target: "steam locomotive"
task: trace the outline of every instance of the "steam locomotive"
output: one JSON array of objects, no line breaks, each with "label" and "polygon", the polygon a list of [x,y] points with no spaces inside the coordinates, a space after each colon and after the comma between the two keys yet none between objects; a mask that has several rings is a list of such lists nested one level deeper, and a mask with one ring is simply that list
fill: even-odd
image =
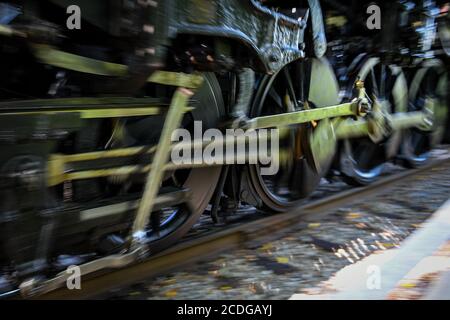
[{"label": "steam locomotive", "polygon": [[[384,165],[391,160],[410,168],[424,165],[429,159],[431,150],[444,139],[448,139],[448,64],[450,52],[450,5],[447,1],[404,0],[372,2],[351,0],[110,0],[102,1],[75,0],[0,1],[0,272],[0,298],[19,292],[26,296],[42,293],[63,285],[69,275],[64,271],[71,265],[79,265],[83,275],[102,270],[127,266],[171,246],[187,233],[204,213],[217,221],[246,205],[272,212],[284,212],[296,207],[311,195],[324,177],[337,174],[350,184],[363,185],[371,183],[382,174]],[[200,121],[203,131],[237,129],[258,131],[269,128],[278,128],[280,167],[276,174],[261,175],[264,163],[250,163],[251,151],[243,150],[241,162],[177,164],[170,160],[173,145],[170,135],[179,127],[191,132]],[[196,143],[205,148],[205,141],[195,141],[187,147],[195,148]],[[216,140],[216,148],[227,142]]]}]

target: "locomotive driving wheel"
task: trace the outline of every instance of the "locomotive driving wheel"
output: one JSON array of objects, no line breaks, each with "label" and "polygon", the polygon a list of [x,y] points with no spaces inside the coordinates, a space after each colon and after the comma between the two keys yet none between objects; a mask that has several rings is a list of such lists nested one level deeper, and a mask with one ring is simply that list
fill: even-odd
[{"label": "locomotive driving wheel", "polygon": [[[162,187],[187,190],[189,194],[187,202],[179,206],[168,208],[152,213],[149,226],[147,231],[148,247],[151,253],[160,251],[168,247],[177,241],[188,232],[204,212],[215,190],[221,171],[221,167],[205,167],[167,172]],[[214,73],[205,73],[204,78],[204,84],[191,99],[191,105],[196,108],[184,116],[181,127],[190,131],[193,138],[194,122],[201,122],[203,131],[217,127],[224,113],[224,104],[219,83]],[[164,122],[149,118],[142,123],[128,123],[127,128],[133,135],[144,135],[149,128],[160,128]]]},{"label": "locomotive driving wheel", "polygon": [[[221,171],[221,167],[203,167],[205,168],[183,169],[165,172],[160,189],[160,194],[164,194],[165,198],[178,197],[184,193],[183,200],[151,212],[149,224],[145,230],[147,247],[151,253],[158,252],[170,246],[186,234],[197,221],[207,206],[215,189]],[[111,136],[104,148],[109,150],[157,145],[164,125],[165,115],[144,117],[126,118],[115,121]],[[204,130],[217,127],[220,120],[223,115],[224,108],[221,90],[216,76],[212,73],[206,73],[203,84],[191,99],[190,104],[194,109],[185,114],[180,127],[188,130],[193,138],[194,122],[200,121]],[[111,199],[124,198],[139,199],[142,195],[147,176],[139,173],[126,176],[114,176],[100,180],[93,180],[85,182],[81,189],[87,190],[89,186],[100,185],[99,189],[103,192],[100,196]],[[165,86],[152,85],[148,89],[150,95],[170,98],[173,93],[173,89]],[[111,244],[99,245],[101,254],[108,254],[115,253],[102,248],[110,248]],[[129,234],[128,230],[122,229],[119,234],[124,238]],[[130,211],[129,221],[133,221],[134,217]],[[85,202],[93,199],[85,198]]]},{"label": "locomotive driving wheel", "polygon": [[[250,112],[250,118],[271,115],[334,105],[339,102],[337,81],[332,68],[325,59],[309,59],[302,61],[296,61],[286,66],[276,74],[271,76],[265,76],[260,80],[258,89]],[[317,126],[316,122],[279,129],[289,131],[287,135],[282,135],[280,142],[280,167],[277,174],[262,176],[260,165],[249,165],[250,176],[253,187],[262,201],[264,208],[278,212],[282,212],[296,206],[311,194],[321,182],[322,175],[315,170],[308,153],[309,145],[309,138]]]},{"label": "locomotive driving wheel", "polygon": [[[408,112],[421,111],[430,112],[433,119],[433,124],[431,130],[422,130],[418,128],[411,128],[403,131],[403,141],[401,151],[401,157],[407,167],[417,167],[426,163],[429,158],[429,153],[435,146],[441,142],[446,129],[447,107],[447,101],[448,75],[442,62],[438,60],[431,60],[424,63],[417,71],[411,81],[409,97]],[[429,108],[429,110],[424,109]]]},{"label": "locomotive driving wheel", "polygon": [[[353,185],[366,185],[371,183],[379,177],[386,162],[391,158],[397,154],[400,144],[401,138],[400,134],[395,132],[381,141],[375,142],[368,137],[344,140],[341,147],[340,162],[340,170],[346,182]],[[382,108],[385,113],[405,112],[407,108],[408,91],[406,78],[400,67],[392,65],[386,65],[378,58],[368,58],[361,66],[353,83],[358,79],[363,81],[367,95],[371,99],[377,99]],[[354,96],[353,85],[347,89],[346,95],[349,99]]]}]

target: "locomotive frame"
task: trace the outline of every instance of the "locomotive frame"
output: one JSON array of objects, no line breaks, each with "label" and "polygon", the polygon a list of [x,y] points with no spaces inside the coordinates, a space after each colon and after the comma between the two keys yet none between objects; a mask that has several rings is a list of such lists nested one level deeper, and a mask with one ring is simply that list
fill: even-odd
[{"label": "locomotive frame", "polygon": [[[108,255],[80,266],[83,275],[109,268],[123,267],[149,256],[146,230],[153,212],[167,205],[183,203],[190,195],[186,189],[169,195],[159,194],[165,172],[186,167],[168,162],[171,149],[171,133],[180,126],[184,115],[192,110],[191,96],[203,84],[203,77],[195,72],[191,74],[158,67],[145,81],[176,88],[170,103],[163,99],[135,98],[66,98],[0,103],[0,140],[3,145],[23,144],[16,151],[12,148],[0,158],[8,160],[12,154],[23,152],[21,148],[31,148],[36,155],[48,160],[33,167],[33,159],[21,167],[18,163],[8,164],[13,170],[3,175],[1,196],[9,199],[6,211],[13,211],[20,200],[15,194],[27,189],[32,199],[47,198],[46,189],[66,182],[116,176],[125,176],[139,173],[145,176],[145,186],[140,201],[126,201],[78,212],[79,219],[88,212],[99,215],[137,212],[133,220],[124,253]],[[368,137],[375,143],[382,141],[394,131],[417,127],[424,131],[432,130],[435,100],[430,99],[422,110],[390,115],[384,104],[367,94],[364,82],[359,80],[354,83],[355,94],[349,102],[312,109],[306,108],[285,113],[246,118],[255,82],[253,71],[275,76],[291,63],[306,58],[311,47],[315,58],[325,56],[326,40],[319,0],[309,0],[307,9],[290,16],[265,7],[258,1],[221,0],[213,1],[198,0],[186,1],[169,0],[154,6],[152,1],[146,3],[154,9],[152,18],[158,25],[151,34],[152,48],[145,48],[144,61],[158,64],[166,53],[167,42],[191,36],[213,46],[196,55],[194,50],[188,56],[180,58],[180,64],[184,66],[188,60],[199,71],[236,71],[241,78],[238,99],[230,113],[233,117],[231,127],[254,130],[274,127],[278,128],[311,123],[318,123],[309,140],[308,157],[315,171],[324,175],[339,147],[338,140]],[[145,146],[65,155],[51,153],[52,144],[80,128],[86,119],[103,119],[128,118],[165,115],[161,136],[156,146]],[[36,59],[46,65],[87,74],[119,78],[128,77],[131,67],[124,64],[107,62],[60,50],[51,44],[34,42],[34,36],[12,26],[1,26],[0,35],[32,42],[31,49]],[[64,284],[69,275],[63,272],[49,280],[41,281],[36,277],[22,283],[21,292],[28,296],[46,292]],[[306,31],[309,20],[313,21],[311,36],[308,40]],[[144,156],[138,164],[132,164],[136,156]],[[135,54],[140,55],[143,48],[136,48]]]}]

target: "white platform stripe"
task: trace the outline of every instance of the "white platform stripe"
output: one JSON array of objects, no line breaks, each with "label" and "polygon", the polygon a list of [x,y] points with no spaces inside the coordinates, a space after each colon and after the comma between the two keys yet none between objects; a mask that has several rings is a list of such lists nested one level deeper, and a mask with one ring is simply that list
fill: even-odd
[{"label": "white platform stripe", "polygon": [[[347,285],[339,291],[335,293],[320,293],[317,295],[297,294],[292,296],[290,300],[315,300],[319,299],[324,300],[349,300],[353,299],[362,300],[379,300],[386,299],[391,291],[396,288],[396,285],[423,259],[432,255],[444,244],[450,239],[450,200],[442,207],[415,233],[410,237],[406,239],[400,248],[388,250],[378,255],[372,255],[355,264],[341,270],[337,275],[341,274],[339,284],[348,278]],[[381,271],[381,288],[372,290],[367,288],[367,267],[371,265],[376,265],[380,267]],[[347,270],[345,274],[341,271]]]}]

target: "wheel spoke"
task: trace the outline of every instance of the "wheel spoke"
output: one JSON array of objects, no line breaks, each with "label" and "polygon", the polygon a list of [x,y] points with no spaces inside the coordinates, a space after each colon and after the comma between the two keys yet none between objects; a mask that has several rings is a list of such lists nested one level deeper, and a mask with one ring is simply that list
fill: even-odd
[{"label": "wheel spoke", "polygon": [[156,211],[152,213],[150,217],[150,221],[152,232],[159,236],[159,234],[161,230],[161,220],[162,212],[160,211]]},{"label": "wheel spoke", "polygon": [[356,152],[356,156],[359,166],[363,169],[373,169],[379,165],[378,159],[379,157],[379,151],[380,151],[377,145],[372,143],[361,143],[357,148]]},{"label": "wheel spoke", "polygon": [[303,65],[297,67],[297,71],[299,76],[299,99],[304,102],[309,101],[310,89],[312,73],[311,67],[308,63],[308,65],[301,64]]},{"label": "wheel spoke", "polygon": [[289,96],[294,105],[295,108],[299,107],[298,106],[298,102],[294,88],[292,80],[292,78],[288,69],[289,68],[284,68],[284,73],[287,85],[287,88]]},{"label": "wheel spoke", "polygon": [[269,91],[269,95],[280,109],[283,109],[283,102],[281,96],[278,94],[274,88],[275,87],[271,87]]},{"label": "wheel spoke", "polygon": [[412,152],[414,156],[418,156],[418,157],[422,156],[427,152],[430,150],[431,146],[431,135],[415,130],[417,131],[411,131],[411,137],[410,135],[411,142]]},{"label": "wheel spoke", "polygon": [[380,77],[380,82],[379,91],[380,97],[387,99],[386,83],[387,79],[386,78],[386,66],[383,64],[381,64]]},{"label": "wheel spoke", "polygon": [[389,99],[390,96],[392,91],[393,85],[395,81],[395,76],[390,72],[386,73],[385,72],[383,84],[384,92],[384,97],[385,99]]},{"label": "wheel spoke", "polygon": [[378,86],[377,81],[373,67],[370,71],[371,80],[372,90],[374,92],[372,92],[376,97],[380,97],[380,94]]},{"label": "wheel spoke", "polygon": [[285,168],[280,168],[280,169],[277,175],[274,176],[273,182],[274,186],[274,190],[276,193],[280,193],[280,192],[283,188],[287,186],[286,182],[286,178],[287,176]]}]

